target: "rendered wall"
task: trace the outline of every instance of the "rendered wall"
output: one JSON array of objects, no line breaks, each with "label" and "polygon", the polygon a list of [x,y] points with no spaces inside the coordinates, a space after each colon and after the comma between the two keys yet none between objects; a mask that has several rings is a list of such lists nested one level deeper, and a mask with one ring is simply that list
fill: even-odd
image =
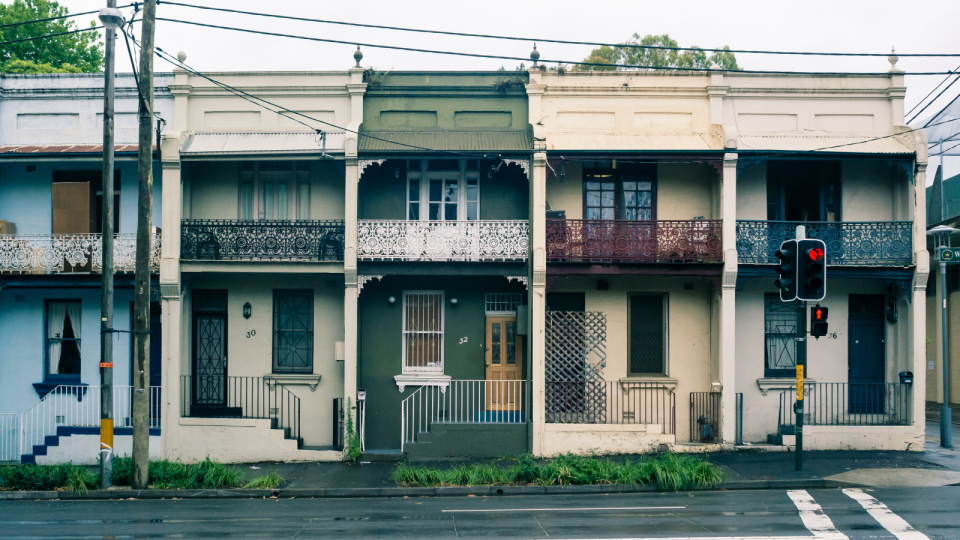
[{"label": "rendered wall", "polygon": [[546,424],[544,434],[543,453],[547,458],[566,453],[585,455],[637,454],[656,451],[660,444],[672,444],[677,440],[674,436],[661,434],[659,425],[588,425],[566,424]]},{"label": "rendered wall", "polygon": [[283,431],[270,428],[268,420],[241,419],[180,418],[173,437],[165,435],[165,459],[182,461],[186,463],[198,462],[210,457],[226,463],[290,462],[297,461],[340,461],[343,452],[330,450],[298,450],[296,441],[283,438]]},{"label": "rendered wall", "polygon": [[[273,317],[273,295],[275,289],[312,289],[314,294],[314,375],[320,375],[319,384],[313,392],[308,386],[290,385],[286,388],[301,399],[301,431],[305,446],[328,446],[332,444],[333,399],[343,396],[343,363],[335,360],[335,342],[344,340],[343,303],[343,277],[339,274],[301,274],[202,273],[191,275],[185,293],[188,298],[195,289],[224,289],[228,290],[227,353],[227,370],[230,377],[267,377],[272,375]],[[192,318],[188,306],[182,323],[185,353],[181,359],[181,371],[185,376],[192,373]],[[247,320],[242,316],[243,304],[251,303],[252,316]]]}]

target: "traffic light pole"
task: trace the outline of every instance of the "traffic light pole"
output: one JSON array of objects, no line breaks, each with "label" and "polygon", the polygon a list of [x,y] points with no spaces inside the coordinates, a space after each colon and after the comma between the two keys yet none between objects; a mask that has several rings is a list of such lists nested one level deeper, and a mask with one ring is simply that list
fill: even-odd
[{"label": "traffic light pole", "polygon": [[795,471],[802,471],[802,453],[804,406],[804,395],[803,382],[806,370],[807,348],[806,336],[807,330],[806,311],[806,302],[799,301],[797,328],[796,348],[797,360],[796,373],[797,381],[795,411],[796,415],[795,432]]}]

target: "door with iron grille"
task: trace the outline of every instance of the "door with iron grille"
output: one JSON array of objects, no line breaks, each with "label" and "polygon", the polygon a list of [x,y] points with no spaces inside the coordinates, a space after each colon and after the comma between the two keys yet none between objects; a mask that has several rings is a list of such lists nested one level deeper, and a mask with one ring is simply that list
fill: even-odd
[{"label": "door with iron grille", "polygon": [[196,406],[225,407],[227,399],[226,389],[227,377],[226,331],[227,325],[227,290],[195,290],[193,296],[193,367],[192,404]]}]

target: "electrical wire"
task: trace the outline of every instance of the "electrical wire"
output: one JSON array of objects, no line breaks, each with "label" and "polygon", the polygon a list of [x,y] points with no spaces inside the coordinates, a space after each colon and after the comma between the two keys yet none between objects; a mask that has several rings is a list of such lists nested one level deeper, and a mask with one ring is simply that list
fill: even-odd
[{"label": "electrical wire", "polygon": [[[157,17],[157,21],[173,22],[182,24],[278,37],[292,38],[311,41],[361,46],[385,49],[469,57],[508,60],[530,61],[529,58],[425,49],[329,39],[271,32],[174,19]],[[889,76],[891,72],[806,72],[763,70],[741,70],[712,68],[706,69],[668,66],[657,66],[622,64],[611,64],[545,59],[541,58],[538,62],[561,64],[624,68],[648,70],[679,71],[685,71],[705,73],[727,73],[802,75],[832,75]],[[897,71],[896,75],[954,75],[955,71],[941,72],[911,72]]]},{"label": "electrical wire", "polygon": [[954,84],[959,80],[960,80],[960,76],[957,76],[954,80],[941,91],[934,99],[930,101],[919,111],[909,119],[906,123],[908,124],[914,120],[918,117],[930,106],[934,103]]},{"label": "electrical wire", "polygon": [[[960,92],[958,95],[953,98],[950,102],[939,111],[931,117],[923,127],[933,127],[929,124],[958,100],[956,99],[960,98]],[[936,125],[938,124],[933,124]]]},{"label": "electrical wire", "polygon": [[[822,56],[879,57],[889,57],[892,53],[849,53],[748,50],[717,49],[690,47],[676,47],[645,45],[624,43],[609,43],[563,40],[469,33],[411,28],[336,21],[230,9],[167,1],[163,0],[162,4],[206,10],[282,19],[369,28],[444,35],[519,41],[628,48],[656,50],[685,51],[693,51],[746,54],[799,55]],[[896,56],[907,57],[960,57],[960,53],[926,53],[904,54],[895,53]]]},{"label": "electrical wire", "polygon": [[[87,12],[73,13],[65,15],[40,19],[19,22],[0,25],[0,29],[28,24],[57,20],[99,13],[99,9]],[[133,6],[135,4],[131,3],[120,7],[117,9],[121,9]]]},{"label": "electrical wire", "polygon": [[[922,99],[916,104],[907,112],[905,116],[910,116],[917,107],[918,107],[947,81],[951,77],[948,75]],[[953,70],[956,71],[960,70],[960,64]]]},{"label": "electrical wire", "polygon": [[66,35],[74,34],[96,30],[105,28],[101,25],[87,28],[64,32],[48,34],[2,42],[0,42],[0,46],[23,42]]}]

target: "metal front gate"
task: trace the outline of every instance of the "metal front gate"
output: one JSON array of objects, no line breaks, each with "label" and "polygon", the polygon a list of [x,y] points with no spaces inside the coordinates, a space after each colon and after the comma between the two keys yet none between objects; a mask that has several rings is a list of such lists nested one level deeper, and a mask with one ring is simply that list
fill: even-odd
[{"label": "metal front gate", "polygon": [[227,407],[227,391],[226,387],[227,367],[226,345],[227,333],[227,290],[196,290],[193,295],[193,366],[192,405],[203,407]]},{"label": "metal front gate", "polygon": [[606,338],[606,318],[602,312],[571,311],[546,311],[545,378],[547,382],[546,401],[546,422],[559,422],[597,423],[606,417],[606,395],[602,373],[606,360],[605,342]]},{"label": "metal front gate", "polygon": [[690,442],[696,442],[711,443],[720,442],[721,412],[721,400],[722,394],[718,392],[690,392]]}]

